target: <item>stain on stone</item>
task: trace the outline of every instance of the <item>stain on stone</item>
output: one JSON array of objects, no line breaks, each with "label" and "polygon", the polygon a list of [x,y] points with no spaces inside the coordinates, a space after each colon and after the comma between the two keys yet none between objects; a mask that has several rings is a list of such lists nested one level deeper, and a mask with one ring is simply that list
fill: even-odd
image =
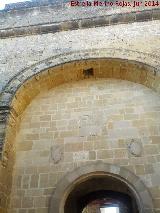
[{"label": "stain on stone", "polygon": [[54,163],[57,164],[63,159],[64,151],[63,150],[63,146],[59,145],[53,145],[51,148],[51,161],[52,159]]}]

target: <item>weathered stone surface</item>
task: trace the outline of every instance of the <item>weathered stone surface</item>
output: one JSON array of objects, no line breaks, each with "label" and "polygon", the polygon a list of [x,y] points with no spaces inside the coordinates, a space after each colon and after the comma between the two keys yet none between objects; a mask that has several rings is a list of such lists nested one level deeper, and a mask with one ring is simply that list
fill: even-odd
[{"label": "weathered stone surface", "polygon": [[[47,195],[41,195],[41,191],[56,187],[56,184],[60,179],[61,191],[63,191],[66,184],[72,184],[73,180],[78,178],[81,173],[77,169],[74,174],[70,173],[74,168],[81,167],[83,172],[103,171],[103,162],[116,164],[113,166],[106,166],[105,171],[119,176],[136,187],[137,191],[143,194],[145,187],[143,181],[149,189],[159,185],[158,177],[159,165],[157,156],[159,151],[158,139],[159,133],[159,103],[159,95],[143,85],[123,80],[107,79],[96,79],[92,77],[78,82],[72,82],[63,84],[39,94],[27,108],[23,116],[23,120],[16,138],[16,157],[14,183],[12,193],[13,198],[11,202],[14,202],[14,197],[18,197],[23,201],[25,195],[17,193],[16,189],[21,190],[25,189],[25,193],[31,196],[36,204],[31,208],[35,209],[39,207],[48,209],[45,202],[39,204],[38,200],[47,199]],[[133,141],[129,131],[133,128],[138,136]],[[68,71],[68,76],[72,69],[72,64],[67,64],[62,67]],[[29,209],[32,204],[29,200],[22,205]],[[128,154],[128,144],[133,145],[131,149],[132,154]],[[17,210],[20,210],[19,202],[13,204]],[[74,68],[81,66],[80,62],[74,62]],[[144,148],[141,156],[141,149],[139,153],[139,142]],[[90,68],[90,63],[85,60],[85,66]],[[69,173],[66,180],[60,178]],[[159,198],[159,192],[158,191],[154,197]],[[144,197],[144,203],[149,199]],[[55,82],[59,82],[62,75]],[[120,128],[120,135],[116,134]],[[114,130],[114,133],[110,134],[110,130]],[[116,67],[116,62],[111,61]],[[81,128],[86,131],[82,133]],[[93,167],[92,162],[96,162]],[[86,165],[83,170],[82,165]],[[154,176],[154,171],[158,172]],[[98,129],[94,127],[97,124]],[[47,86],[49,81],[46,81]],[[50,75],[52,74],[50,69]]]},{"label": "weathered stone surface", "polygon": [[[143,6],[135,8],[129,7],[70,7],[69,4],[64,4],[60,3],[60,8],[59,6],[55,7],[53,5],[49,5],[44,7],[31,8],[27,9],[28,8],[17,10],[12,10],[7,12],[3,11],[0,12],[0,23],[2,27],[1,26],[2,29],[15,27],[19,27],[31,25],[41,25],[45,23],[60,22],[68,21],[72,20],[90,18],[90,19],[94,18],[96,13],[96,17],[98,17],[120,13],[128,13],[136,11],[141,11],[153,9],[153,7],[149,8],[150,7],[145,7]],[[42,18],[37,18],[37,17],[41,17]],[[56,4],[58,3],[57,1]]]},{"label": "weathered stone surface", "polygon": [[56,164],[60,162],[63,158],[63,146],[57,145],[56,146],[52,146],[51,149],[51,158],[54,162]]},{"label": "weathered stone surface", "polygon": [[133,155],[137,157],[140,157],[142,154],[142,144],[140,140],[134,139],[130,139],[132,140],[128,141],[128,151]]},{"label": "weathered stone surface", "polygon": [[115,24],[119,24],[123,23],[127,24],[129,23],[139,21],[137,22],[150,21],[153,19],[158,19],[157,13],[157,9],[156,9],[154,14],[154,10],[146,11],[133,12],[129,13],[124,13],[114,14],[106,16],[94,17],[85,19],[75,20],[63,22],[55,23],[55,22],[47,24],[45,23],[41,25],[25,26],[23,26],[19,28],[14,28],[4,29],[0,30],[0,38],[4,39],[5,38],[10,37],[14,37],[30,35],[43,34],[50,33],[54,33],[62,31],[71,30],[75,30],[81,28],[86,28],[99,27],[111,25]]},{"label": "weathered stone surface", "polygon": [[[1,67],[0,92],[9,80],[18,73],[23,70],[23,75],[30,77],[30,73],[33,73],[36,64],[37,72],[45,69],[46,65],[38,68],[38,63],[44,60],[49,61],[51,57],[55,57],[55,61],[49,66],[56,66],[57,62],[62,63],[67,61],[90,58],[93,57],[108,57],[128,59],[143,62],[157,68],[159,67],[159,51],[158,47],[159,41],[156,36],[159,32],[159,20],[150,22],[127,25],[115,26],[110,26],[101,28],[87,29],[81,29],[74,31],[61,32],[57,34],[49,34],[38,36],[35,35],[22,38],[13,38],[2,40],[0,42],[1,54],[1,58],[0,69]],[[150,41],[148,45],[144,45],[146,40]],[[34,65],[31,69],[24,69],[27,67],[31,67],[29,66]],[[133,39],[127,39],[130,34]],[[50,45],[46,46],[46,40]],[[10,87],[8,91],[12,91]],[[146,36],[146,31],[148,32]]]},{"label": "weathered stone surface", "polygon": [[147,11],[139,12],[136,13],[136,20],[139,21],[145,21],[153,19],[152,18],[152,9],[151,11]]},{"label": "weathered stone surface", "polygon": [[85,152],[83,151],[79,152],[77,152],[73,153],[73,160],[76,161],[85,161],[89,160],[89,154],[86,150]]},{"label": "weathered stone surface", "polygon": [[[159,212],[159,164],[160,159],[159,154],[159,94],[160,90],[159,77],[160,62],[159,37],[160,30],[159,9],[149,10],[138,12],[139,8],[131,12],[127,9],[122,9],[111,11],[104,8],[100,10],[87,8],[85,14],[82,8],[72,9],[67,6],[62,8],[45,7],[19,11],[14,11],[0,14],[1,34],[12,37],[0,41],[0,93],[4,92],[0,96],[0,147],[4,146],[3,159],[0,163],[0,212],[5,212],[9,204],[11,213],[24,212],[48,212],[48,201],[51,195],[51,189],[55,189],[57,181],[75,168],[94,161],[96,165],[89,165],[76,173],[70,175],[66,182],[61,182],[62,192],[66,183],[71,184],[73,179],[78,177],[83,172],[103,171],[102,161],[117,164],[113,166],[106,166],[104,171],[122,176],[139,190],[144,198],[145,213],[152,212],[149,206],[150,200],[141,183],[144,182],[154,199],[155,212]],[[141,140],[143,151],[139,157],[139,148],[134,145],[131,150],[134,155],[128,153],[127,144],[133,137]],[[84,79],[83,70],[93,68],[93,75],[84,81],[73,84],[68,82]],[[102,79],[96,81],[95,78],[114,78],[123,79],[128,81],[119,81],[110,80],[106,82]],[[5,122],[8,114],[10,114],[7,127]],[[101,58],[112,58],[108,63]],[[135,173],[135,176],[128,171],[121,169],[126,168]],[[58,208],[56,203],[53,210],[59,212]],[[9,200],[11,188],[12,189],[11,202]],[[84,118],[84,115],[89,115],[89,118]],[[15,169],[12,174],[13,164]],[[127,82],[132,81],[139,84]],[[152,91],[144,86],[150,87]],[[17,36],[29,35],[24,37]]]}]

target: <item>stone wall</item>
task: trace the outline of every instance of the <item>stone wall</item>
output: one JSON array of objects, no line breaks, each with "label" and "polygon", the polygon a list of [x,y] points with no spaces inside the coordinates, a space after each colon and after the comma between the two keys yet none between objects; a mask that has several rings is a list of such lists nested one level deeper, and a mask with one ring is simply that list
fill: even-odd
[{"label": "stone wall", "polygon": [[[160,208],[159,203],[160,196],[159,185],[159,138],[160,140],[159,111],[160,101],[158,95],[150,89],[138,84],[132,83],[127,81],[107,79],[87,79],[85,80],[62,85],[38,95],[28,107],[21,118],[21,123],[19,132],[16,138],[16,161],[14,169],[14,173],[10,212],[15,213],[24,212],[42,212],[44,213],[48,211],[48,201],[53,191],[58,180],[67,172],[72,170],[78,166],[83,165],[87,162],[101,160],[108,163],[117,164],[130,170],[138,176],[146,185],[152,194],[154,201],[154,207],[157,213],[158,213]],[[141,151],[137,154],[129,147],[134,143],[138,144]]]},{"label": "stone wall", "polygon": [[[118,58],[132,61],[142,62],[134,70],[134,76],[130,75],[134,66],[131,65],[131,69],[123,63],[110,71],[104,75],[100,72],[101,64],[94,61],[94,65],[96,64],[100,77],[111,77],[127,79],[136,82],[143,83],[147,86],[159,91],[159,70],[160,66],[159,59],[160,53],[159,46],[160,42],[159,37],[160,29],[159,12],[158,8],[142,11],[140,13],[136,10],[131,11],[125,8],[110,10],[106,10],[106,8],[71,8],[64,4],[56,8],[51,6],[43,7],[31,8],[27,10],[14,10],[0,13],[0,38],[6,38],[0,40],[0,142],[0,151],[5,143],[0,163],[0,212],[6,213],[9,202],[12,180],[12,170],[15,159],[15,136],[19,129],[20,119],[24,109],[46,84],[51,88],[60,84],[74,79],[75,80],[83,79],[84,77],[73,71],[72,75],[67,76],[58,74],[56,78],[46,82],[47,77],[43,78],[49,68],[61,64],[63,72],[64,64],[71,61],[95,58]],[[50,194],[54,187],[54,184],[65,171],[64,167],[70,169],[80,164],[76,160],[67,163],[68,167],[62,163],[54,165],[51,159],[51,150],[59,150],[59,148],[46,145],[48,147],[40,157],[40,150],[37,155],[45,162],[47,162],[47,152],[50,157],[50,168],[40,168],[36,165],[36,173],[33,167],[29,168],[25,167],[27,161],[22,159],[24,165],[19,170],[15,164],[13,193],[16,186],[16,196],[11,200],[15,203],[11,211],[28,213],[35,212],[45,212],[47,208],[39,206],[39,199],[49,200]],[[99,156],[105,156],[108,151],[112,155],[110,161],[116,161],[114,151],[110,152],[111,147],[106,149],[96,148],[85,150],[81,150],[83,146],[79,144],[80,153],[74,154],[67,151],[64,155],[77,158],[86,157],[87,161],[99,159]],[[56,178],[49,187],[41,187],[37,191],[37,177],[40,181],[38,187],[41,182],[46,181],[46,178],[50,178],[48,171],[53,167],[58,174]],[[154,197],[158,198],[159,194],[158,183],[155,188],[151,188]],[[157,183],[157,176],[143,175],[151,182]],[[32,140],[28,139],[26,149],[32,148],[34,143]],[[17,157],[27,151],[22,151],[18,148],[17,153]],[[145,165],[139,165],[143,172],[147,170]],[[146,74],[143,70],[147,66],[150,71]],[[38,127],[34,127],[29,130],[36,132]],[[41,75],[37,74],[43,70],[47,71]],[[33,200],[29,199],[30,194],[34,196]],[[31,206],[28,210],[24,205]],[[140,21],[147,21],[149,22],[135,23]],[[38,128],[42,130],[49,127],[45,127]],[[158,199],[154,202],[158,205]],[[93,27],[90,29],[84,29],[84,28]],[[28,81],[35,74],[34,78]],[[30,154],[33,150],[28,150]],[[25,145],[21,144],[23,148],[24,149]],[[46,139],[48,143],[51,140]],[[158,156],[155,157],[157,162]],[[38,147],[41,147],[40,142]],[[135,166],[133,166],[136,172]]]},{"label": "stone wall", "polygon": [[[55,57],[58,62],[62,54],[63,56],[62,63],[67,61],[65,59],[70,58],[67,60],[76,60],[76,54],[78,53],[82,59],[86,52],[96,52],[96,56],[102,57],[117,58],[139,61],[155,67],[159,70],[159,58],[160,54],[159,45],[160,41],[158,35],[160,32],[160,21],[154,21],[143,23],[135,23],[127,25],[120,25],[104,27],[63,32],[53,34],[51,33],[43,35],[36,35],[17,38],[0,39],[0,50],[1,48],[0,57],[0,93],[5,85],[20,72],[30,72],[27,68],[35,69],[33,67],[46,60],[46,63],[49,67],[50,58]],[[71,53],[71,57],[67,56]]]},{"label": "stone wall", "polygon": [[[139,83],[151,88],[159,93],[160,89],[159,84],[159,76],[157,72],[155,72],[154,67],[147,66],[143,64],[136,62],[124,60],[110,59],[95,59],[90,60],[74,61],[76,62],[62,64],[58,66],[55,66],[56,58],[53,58],[53,62],[51,62],[51,58],[49,64],[52,68],[46,68],[46,64],[48,67],[48,63],[41,64],[36,67],[21,73],[14,78],[8,85],[3,93],[1,103],[2,107],[1,124],[1,143],[3,147],[2,164],[2,172],[0,181],[3,187],[2,189],[2,200],[1,206],[4,207],[4,212],[6,212],[12,183],[12,168],[14,164],[15,152],[15,146],[16,144],[14,139],[18,130],[21,121],[20,119],[25,109],[31,102],[35,97],[38,94],[42,91],[47,91],[52,88],[64,83],[69,82],[76,81],[90,77],[83,71],[92,69],[94,78],[115,78],[127,80]],[[87,54],[85,54],[85,57],[83,55],[77,55],[80,56],[79,60],[83,56],[86,60],[88,58]],[[89,54],[91,58],[97,55],[92,51],[91,55]],[[69,58],[65,58],[65,60],[72,60],[72,55],[70,55]],[[59,58],[59,63],[64,62],[63,58]],[[78,56],[74,54],[74,59]],[[42,71],[45,67],[47,70]]]},{"label": "stone wall", "polygon": [[[0,13],[0,21],[1,29],[5,29],[19,27],[25,26],[40,25],[48,23],[55,23],[74,20],[81,20],[87,18],[102,17],[108,15],[122,13],[128,13],[132,11],[141,11],[155,9],[159,9],[159,7],[139,7],[135,8],[129,7],[79,7],[71,7],[66,3],[62,1],[60,6],[59,4],[56,8],[54,5],[50,5],[42,7],[33,7],[26,9],[26,8],[18,10],[2,11]],[[157,15],[159,17],[158,12]]]}]

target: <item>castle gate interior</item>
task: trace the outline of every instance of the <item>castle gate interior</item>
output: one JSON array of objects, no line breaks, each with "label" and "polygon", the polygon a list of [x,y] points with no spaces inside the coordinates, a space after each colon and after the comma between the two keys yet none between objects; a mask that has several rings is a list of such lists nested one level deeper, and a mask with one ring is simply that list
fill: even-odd
[{"label": "castle gate interior", "polygon": [[13,5],[0,12],[0,113],[0,212],[5,213],[111,213],[131,213],[160,213],[160,92],[160,36],[159,8],[148,7],[136,8],[115,8],[111,10],[100,7],[87,8],[81,7],[70,7],[66,1],[59,5],[53,1],[43,1],[40,5],[34,2],[21,5]]}]

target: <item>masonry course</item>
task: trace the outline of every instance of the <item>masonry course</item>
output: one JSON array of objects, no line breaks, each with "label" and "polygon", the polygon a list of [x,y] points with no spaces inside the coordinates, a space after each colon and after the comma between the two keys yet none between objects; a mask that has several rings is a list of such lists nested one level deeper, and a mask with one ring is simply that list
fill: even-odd
[{"label": "masonry course", "polygon": [[[156,213],[160,212],[159,201],[160,197],[159,184],[159,120],[160,64],[159,60],[160,54],[160,32],[159,9],[142,8],[138,10],[120,9],[107,10],[103,8],[70,8],[64,5],[56,8],[51,6],[39,7],[1,12],[0,17],[1,28],[0,53],[0,145],[1,152],[0,171],[0,212],[7,213],[9,208],[11,213],[48,212],[49,202],[51,195],[55,190],[56,183],[60,180],[62,176],[76,168],[93,161],[101,161],[117,165],[134,173],[141,195],[147,196],[139,182],[143,181],[147,187],[153,198],[154,209]],[[129,150],[129,145],[137,143],[140,150],[136,157],[134,147]],[[92,77],[83,75],[88,68],[93,70]],[[118,106],[109,110],[111,105]],[[119,96],[113,96],[118,92]],[[100,113],[98,109],[103,109]],[[124,176],[129,174],[124,172]],[[65,110],[69,113],[64,114]],[[127,127],[128,132],[124,131]]]}]

